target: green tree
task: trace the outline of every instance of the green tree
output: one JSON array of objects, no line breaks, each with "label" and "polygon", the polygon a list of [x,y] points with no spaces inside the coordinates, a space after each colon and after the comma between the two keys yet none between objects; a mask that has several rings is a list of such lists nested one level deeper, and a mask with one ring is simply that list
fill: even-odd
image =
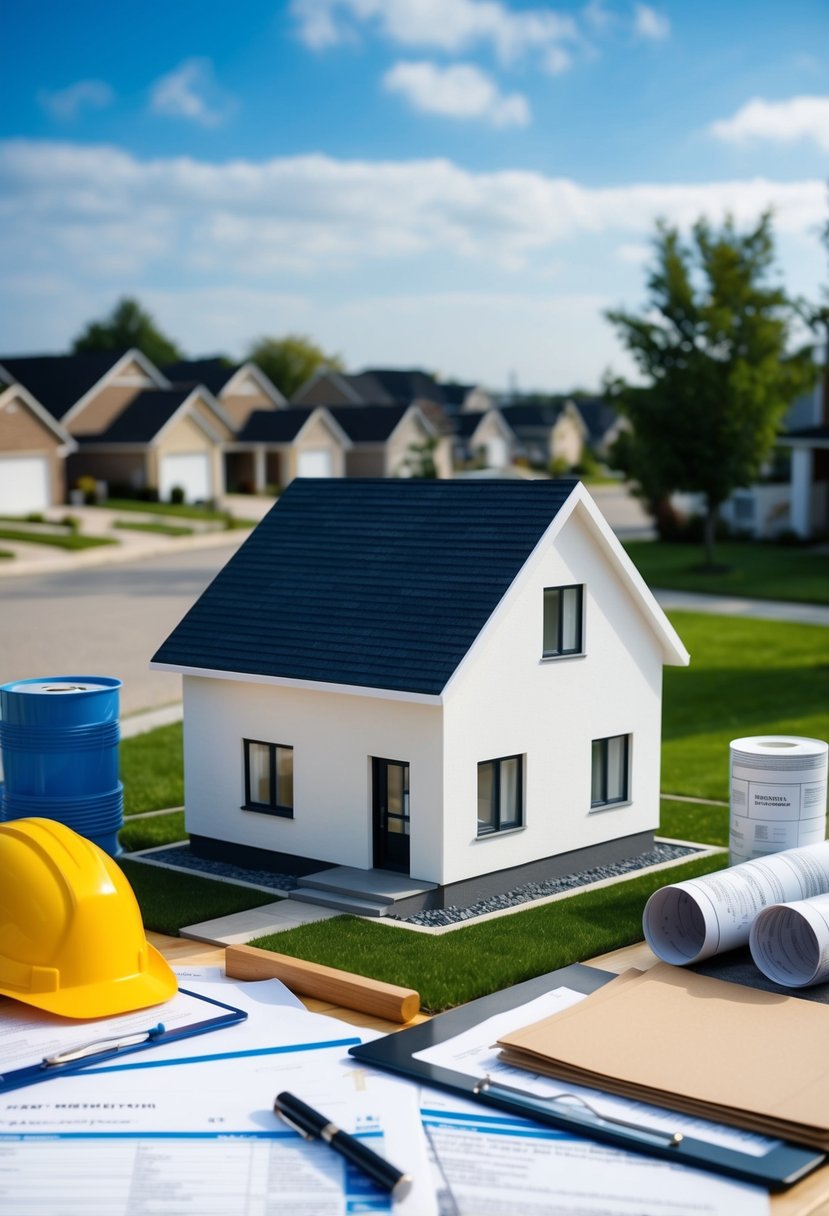
[{"label": "green tree", "polygon": [[626,442],[625,461],[654,513],[674,490],[699,494],[704,498],[706,561],[713,566],[717,511],[735,488],[753,484],[774,445],[780,421],[791,401],[814,383],[817,372],[810,347],[788,352],[797,311],[780,286],[769,281],[775,257],[771,218],[767,212],[749,231],[738,233],[730,217],[718,231],[702,219],[695,224],[690,241],[684,243],[677,230],[659,223],[655,239],[655,263],[648,276],[648,304],[642,316],[618,310],[606,314],[643,376],[644,385],[618,380],[608,385],[610,397],[632,423],[632,434]]},{"label": "green tree", "polygon": [[125,297],[117,302],[109,316],[103,320],[90,322],[74,341],[72,349],[74,354],[89,351],[115,351],[137,348],[153,363],[158,367],[181,360],[183,356],[178,346],[158,329],[152,316],[142,308],[136,299]]},{"label": "green tree", "polygon": [[252,344],[246,357],[257,365],[288,400],[317,371],[324,367],[339,371],[345,370],[340,356],[328,355],[308,337],[300,335],[289,335],[283,338],[261,338]]}]

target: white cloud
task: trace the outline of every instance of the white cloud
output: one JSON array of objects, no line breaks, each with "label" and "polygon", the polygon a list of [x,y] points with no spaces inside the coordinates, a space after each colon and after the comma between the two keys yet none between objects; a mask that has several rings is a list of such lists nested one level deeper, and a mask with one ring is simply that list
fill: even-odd
[{"label": "white cloud", "polygon": [[396,63],[383,77],[383,85],[388,91],[401,94],[414,109],[422,112],[464,119],[483,119],[496,128],[527,125],[531,120],[530,106],[521,94],[503,95],[490,76],[472,64],[456,64],[445,67],[426,61]]},{"label": "white cloud", "polygon": [[37,95],[38,102],[52,117],[62,122],[69,122],[77,119],[82,111],[88,109],[103,109],[111,105],[115,98],[114,90],[105,82],[95,79],[85,79],[77,82],[62,90],[52,92],[45,90],[40,90]]},{"label": "white cloud", "polygon": [[671,28],[669,19],[663,14],[648,5],[640,3],[636,5],[634,15],[634,30],[637,36],[644,39],[655,41],[664,40],[670,36]]},{"label": "white cloud", "polygon": [[620,262],[630,265],[639,266],[648,262],[653,256],[653,248],[642,242],[627,242],[619,245],[616,249],[616,256]]},{"label": "white cloud", "polygon": [[829,152],[829,96],[800,96],[777,102],[769,102],[759,98],[753,99],[740,108],[731,118],[715,121],[709,128],[710,133],[720,140],[737,143],[759,140],[780,143],[791,143],[801,140],[811,140],[825,152]]},{"label": "white cloud", "polygon": [[[27,248],[46,261],[68,257],[84,275],[124,244],[138,263],[168,258],[183,271],[195,266],[236,276],[265,276],[277,270],[327,275],[334,264],[355,265],[428,253],[513,268],[524,266],[540,251],[552,251],[575,237],[611,234],[618,242],[647,240],[657,216],[684,227],[703,214],[718,222],[729,211],[739,224],[753,222],[765,207],[774,207],[776,231],[808,233],[825,218],[825,185],[822,181],[778,182],[761,179],[703,184],[640,184],[596,189],[531,171],[472,172],[445,159],[371,162],[307,155],[256,162],[241,160],[218,164],[181,157],[145,161],[119,148],[16,139],[0,143],[0,205],[4,219],[0,239],[11,252]],[[87,246],[79,240],[82,232],[93,234]]]},{"label": "white cloud", "polygon": [[291,11],[296,21],[300,39],[316,50],[354,38],[360,29],[370,28],[400,46],[433,48],[449,53],[459,53],[481,45],[490,45],[503,61],[510,61],[531,50],[547,52],[559,43],[578,39],[577,23],[568,15],[543,7],[514,10],[498,0],[292,0]]},{"label": "white cloud", "polygon": [[189,120],[206,127],[215,127],[224,122],[232,107],[230,100],[215,84],[211,62],[202,58],[192,58],[183,62],[176,68],[156,81],[150,90],[150,109],[156,114]]},{"label": "white cloud", "polygon": [[[0,140],[0,257],[5,273],[0,318],[8,350],[61,349],[91,316],[102,315],[124,294],[136,295],[192,353],[242,346],[259,333],[309,332],[327,349],[343,351],[349,366],[424,364],[461,376],[502,384],[513,367],[524,385],[566,389],[575,382],[595,383],[614,350],[612,333],[599,314],[605,305],[640,297],[643,287],[639,257],[659,216],[686,229],[703,213],[718,224],[729,211],[740,226],[753,223],[766,207],[773,206],[778,246],[794,248],[801,277],[789,285],[806,296],[816,289],[822,267],[815,231],[825,221],[825,181],[776,182],[765,179],[691,184],[634,184],[604,189],[528,171],[473,172],[447,160],[369,162],[314,155],[219,164],[182,157],[143,159],[119,148],[56,141]],[[391,292],[388,284],[405,284],[408,294]]]}]

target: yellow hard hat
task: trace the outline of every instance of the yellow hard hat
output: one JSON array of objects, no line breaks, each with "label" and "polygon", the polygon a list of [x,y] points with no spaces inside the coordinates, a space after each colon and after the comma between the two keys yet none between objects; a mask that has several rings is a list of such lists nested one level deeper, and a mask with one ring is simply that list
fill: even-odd
[{"label": "yellow hard hat", "polygon": [[0,823],[0,993],[44,1010],[70,1018],[94,1018],[121,1013],[161,1003],[177,992],[177,980],[162,956],[147,942],[137,900],[122,870],[102,849],[60,822],[40,817]]}]

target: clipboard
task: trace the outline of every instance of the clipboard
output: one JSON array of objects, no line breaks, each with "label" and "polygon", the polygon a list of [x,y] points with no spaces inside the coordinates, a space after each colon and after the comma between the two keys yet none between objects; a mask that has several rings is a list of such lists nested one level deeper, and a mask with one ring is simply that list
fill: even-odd
[{"label": "clipboard", "polygon": [[[154,1018],[163,1018],[164,1005],[152,1007],[138,1014],[146,1014],[146,1028],[141,1030],[117,1029],[117,1023],[135,1020],[137,1014],[123,1015],[90,1023],[78,1022],[69,1027],[62,1018],[59,1032],[66,1043],[57,1050],[49,1052],[38,1061],[15,1069],[8,1069],[0,1075],[0,1094],[62,1076],[69,1075],[138,1052],[233,1025],[245,1020],[247,1012],[186,989],[179,989],[177,993],[205,1005],[204,1016],[193,1022],[166,1027],[162,1020],[151,1026]],[[89,1036],[83,1037],[85,1025]]]},{"label": "clipboard", "polygon": [[417,1059],[416,1054],[443,1043],[493,1016],[526,1003],[561,986],[589,995],[617,976],[583,964],[573,964],[471,1002],[418,1025],[349,1049],[349,1053],[361,1062],[408,1077],[424,1085],[445,1089],[471,1100],[624,1149],[648,1154],[689,1167],[701,1168],[778,1191],[791,1186],[826,1161],[825,1153],[777,1139],[761,1156],[686,1136],[674,1137],[628,1122],[606,1118],[588,1108],[561,1102]]}]

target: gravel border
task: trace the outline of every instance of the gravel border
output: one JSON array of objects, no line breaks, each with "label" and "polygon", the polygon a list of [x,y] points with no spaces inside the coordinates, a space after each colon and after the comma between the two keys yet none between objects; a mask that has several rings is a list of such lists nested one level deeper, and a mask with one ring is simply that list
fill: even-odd
[{"label": "gravel border", "polygon": [[[389,915],[383,919],[429,928],[450,926],[490,913],[508,910],[526,903],[576,889],[598,881],[621,877],[644,869],[674,861],[704,850],[705,846],[656,842],[652,848],[632,858],[547,880],[524,884],[504,893],[484,898],[468,906],[452,906],[442,909],[427,910],[407,916]],[[160,847],[126,855],[135,860],[145,860],[196,872],[216,879],[264,888],[288,896],[303,881],[295,876],[245,868],[216,860],[201,858],[192,854],[189,843]]]}]

